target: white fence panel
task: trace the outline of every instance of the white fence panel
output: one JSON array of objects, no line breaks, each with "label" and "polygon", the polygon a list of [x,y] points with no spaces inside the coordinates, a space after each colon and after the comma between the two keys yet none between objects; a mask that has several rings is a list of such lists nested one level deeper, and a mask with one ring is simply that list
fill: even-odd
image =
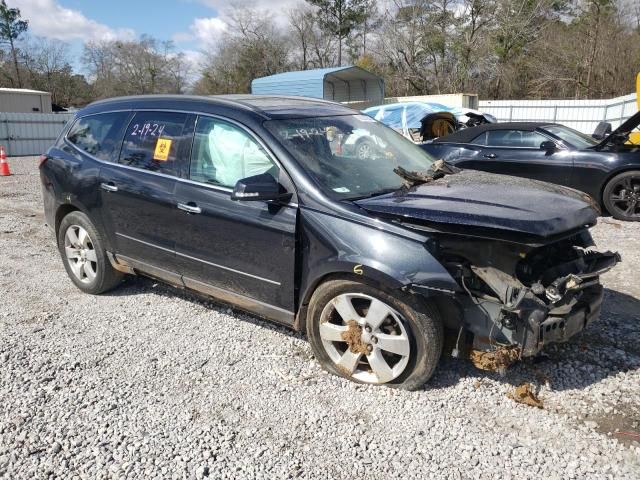
[{"label": "white fence panel", "polygon": [[5,146],[8,156],[15,156],[38,155],[44,153],[55,141],[67,122],[73,117],[73,113],[24,113],[0,112],[0,145]]},{"label": "white fence panel", "polygon": [[599,122],[604,121],[610,122],[614,129],[638,110],[636,93],[625,96],[603,100],[488,100],[480,101],[480,110],[492,114],[501,122],[510,121],[546,121],[563,124],[585,133],[592,134]]}]

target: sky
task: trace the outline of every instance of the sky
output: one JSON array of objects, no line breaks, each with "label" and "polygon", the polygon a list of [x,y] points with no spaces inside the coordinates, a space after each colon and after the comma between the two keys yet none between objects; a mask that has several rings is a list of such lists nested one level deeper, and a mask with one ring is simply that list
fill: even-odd
[{"label": "sky", "polygon": [[29,34],[64,41],[70,43],[75,67],[81,67],[79,59],[82,52],[82,44],[87,41],[115,39],[126,40],[136,38],[143,34],[148,34],[160,40],[172,40],[177,51],[183,52],[196,63],[200,52],[215,43],[226,28],[226,12],[232,7],[249,7],[270,11],[275,17],[284,18],[287,10],[303,0],[7,0],[8,6],[19,8],[23,19],[29,20]]}]

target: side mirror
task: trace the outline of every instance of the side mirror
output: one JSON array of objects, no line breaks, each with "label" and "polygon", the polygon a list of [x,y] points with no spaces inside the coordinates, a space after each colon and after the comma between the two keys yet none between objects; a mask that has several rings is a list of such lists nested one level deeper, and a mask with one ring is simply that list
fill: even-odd
[{"label": "side mirror", "polygon": [[280,184],[275,180],[273,176],[268,173],[257,175],[238,180],[231,195],[231,200],[247,201],[287,200],[291,198],[291,194],[284,191]]},{"label": "side mirror", "polygon": [[540,144],[540,149],[550,154],[551,153],[555,152],[556,148],[557,148],[555,142],[548,140],[549,141],[545,141]]},{"label": "side mirror", "polygon": [[607,122],[600,122],[596,127],[592,136],[595,140],[604,140],[612,131],[612,125]]}]

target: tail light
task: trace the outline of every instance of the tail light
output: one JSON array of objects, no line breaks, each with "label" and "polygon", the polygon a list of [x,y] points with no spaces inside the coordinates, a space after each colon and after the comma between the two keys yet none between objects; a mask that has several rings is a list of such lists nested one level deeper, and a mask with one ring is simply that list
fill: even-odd
[{"label": "tail light", "polygon": [[39,156],[39,167],[42,167],[44,164],[49,158],[47,155],[43,154]]}]

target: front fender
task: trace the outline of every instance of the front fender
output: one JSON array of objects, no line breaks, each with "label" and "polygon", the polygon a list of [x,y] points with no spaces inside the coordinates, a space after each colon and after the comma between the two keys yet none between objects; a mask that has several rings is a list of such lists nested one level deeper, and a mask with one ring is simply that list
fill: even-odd
[{"label": "front fender", "polygon": [[425,247],[426,237],[417,236],[411,231],[404,236],[384,228],[385,224],[381,222],[379,228],[315,211],[302,209],[300,215],[301,229],[302,233],[301,292],[302,303],[307,302],[315,288],[321,281],[323,277],[333,274],[345,274],[360,276],[364,279],[380,284],[390,289],[398,289],[412,284],[425,285],[436,290],[459,291],[459,286],[449,273]]}]

